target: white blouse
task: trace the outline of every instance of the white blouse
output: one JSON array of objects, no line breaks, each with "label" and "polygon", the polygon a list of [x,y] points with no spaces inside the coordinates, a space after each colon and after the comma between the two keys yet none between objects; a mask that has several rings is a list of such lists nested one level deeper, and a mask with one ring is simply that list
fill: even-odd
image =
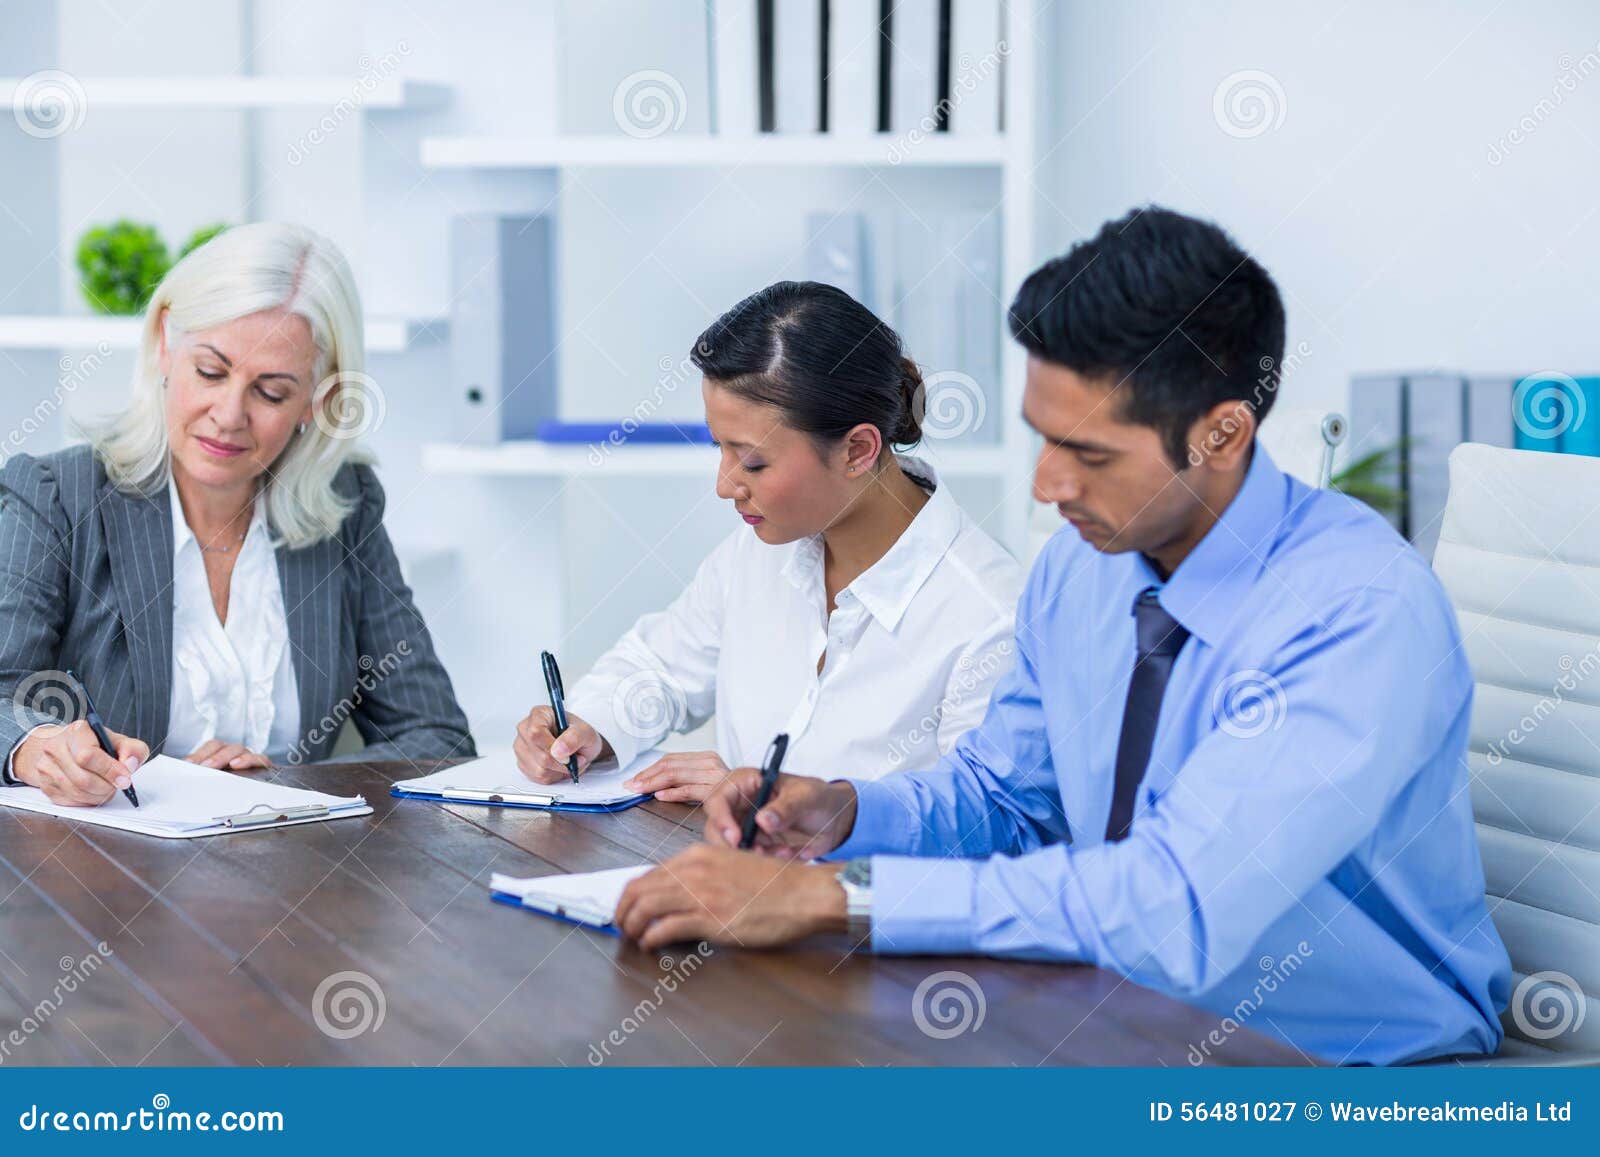
[{"label": "white blouse", "polygon": [[928,502],[885,556],[838,593],[833,614],[827,612],[821,535],[779,546],[766,545],[747,527],[734,532],[705,560],[688,586],[666,610],[642,617],[566,697],[570,710],[597,728],[625,764],[672,732],[693,730],[715,714],[717,752],[730,767],[759,765],[775,733],[788,732],[790,740],[784,771],[824,777],[878,778],[892,771],[929,767],[983,716],[995,682],[1011,666],[1013,618],[1024,575],[1018,563],[964,513],[921,459],[900,458],[903,470],[932,492]]},{"label": "white blouse", "polygon": [[202,552],[186,520],[175,486],[168,482],[174,532],[173,585],[173,664],[169,730],[164,750],[181,759],[212,738],[239,744],[281,763],[301,737],[297,682],[292,665],[282,588],[263,503],[258,501],[230,580],[227,624],[220,623],[211,597]]}]

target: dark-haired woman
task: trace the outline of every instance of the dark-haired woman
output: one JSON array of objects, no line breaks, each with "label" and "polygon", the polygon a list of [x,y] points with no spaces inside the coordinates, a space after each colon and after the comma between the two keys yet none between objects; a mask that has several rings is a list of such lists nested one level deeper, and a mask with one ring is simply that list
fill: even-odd
[{"label": "dark-haired woman", "polygon": [[758,764],[776,732],[790,735],[785,771],[827,777],[844,770],[869,776],[929,766],[983,716],[993,685],[1011,664],[1013,612],[1023,579],[1019,565],[960,509],[927,464],[890,450],[919,442],[920,374],[892,329],[837,287],[782,281],[738,303],[700,336],[691,357],[702,372],[707,422],[722,451],[716,492],[744,523],[712,553],[671,607],[641,618],[567,695],[569,729],[556,738],[550,707],[537,707],[518,725],[515,749],[523,774],[545,784],[567,779],[566,759],[575,753],[581,767],[613,755],[625,765],[673,732],[689,731],[716,716],[716,751],[668,754],[632,779],[635,789],[670,801],[699,802],[736,766]]}]

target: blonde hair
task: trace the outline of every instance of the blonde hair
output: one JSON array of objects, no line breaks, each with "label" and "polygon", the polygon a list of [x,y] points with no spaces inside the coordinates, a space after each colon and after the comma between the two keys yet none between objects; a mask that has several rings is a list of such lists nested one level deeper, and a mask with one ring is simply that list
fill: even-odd
[{"label": "blonde hair", "polygon": [[317,351],[314,373],[313,415],[268,470],[263,490],[268,520],[275,535],[289,547],[303,547],[334,536],[356,502],[334,492],[333,480],[346,463],[372,460],[355,439],[363,430],[361,418],[383,404],[364,368],[363,317],[353,275],[342,253],[323,236],[297,225],[268,222],[231,227],[181,259],[159,283],[145,312],[130,406],[124,412],[84,430],[117,489],[150,495],[171,476],[160,351],[163,324],[169,351],[177,333],[195,333],[259,311],[281,309],[307,320]]}]

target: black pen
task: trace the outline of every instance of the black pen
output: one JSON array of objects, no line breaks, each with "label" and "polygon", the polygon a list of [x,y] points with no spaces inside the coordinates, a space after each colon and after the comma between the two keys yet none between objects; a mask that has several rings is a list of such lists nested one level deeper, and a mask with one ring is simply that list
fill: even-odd
[{"label": "black pen", "polygon": [[[65,674],[71,680],[85,705],[87,721],[94,733],[98,742],[106,754],[116,760],[116,750],[91,699],[86,685],[69,669]],[[140,805],[135,791],[131,783],[128,788],[123,789],[123,793],[130,803],[137,809]]]},{"label": "black pen", "polygon": [[769,747],[762,770],[760,784],[754,805],[744,818],[739,848],[747,851],[753,847],[757,832],[756,815],[769,801],[777,780],[789,741],[787,733],[779,733]]},{"label": "black pen", "polygon": [[[556,723],[556,736],[561,734],[569,727],[564,702],[564,690],[558,666],[552,653],[543,650],[541,657],[543,671]],[[577,755],[568,756],[567,765],[573,783],[579,782],[579,765]]]}]

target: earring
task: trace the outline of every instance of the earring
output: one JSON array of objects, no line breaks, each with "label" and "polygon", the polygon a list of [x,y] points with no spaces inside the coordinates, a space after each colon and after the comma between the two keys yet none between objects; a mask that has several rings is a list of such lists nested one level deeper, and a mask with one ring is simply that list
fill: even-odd
[{"label": "earring", "polygon": [[302,435],[305,433],[307,426],[306,422],[300,422],[296,428],[296,433]]}]

